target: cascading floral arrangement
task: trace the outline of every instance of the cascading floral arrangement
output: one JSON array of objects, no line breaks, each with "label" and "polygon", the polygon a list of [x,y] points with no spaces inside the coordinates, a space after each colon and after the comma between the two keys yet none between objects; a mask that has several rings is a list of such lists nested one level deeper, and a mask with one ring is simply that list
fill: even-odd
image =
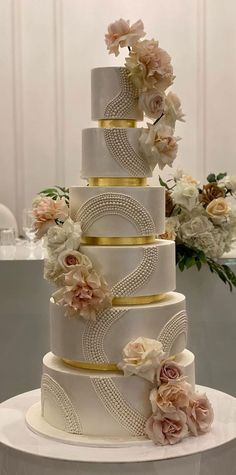
[{"label": "cascading floral arrangement", "polygon": [[175,240],[176,244],[176,263],[181,271],[196,265],[199,271],[203,264],[207,264],[211,272],[216,273],[224,283],[228,284],[231,290],[236,284],[236,276],[232,270],[226,264],[222,264],[217,260],[225,253],[230,251],[236,239],[236,205],[232,201],[236,196],[236,176],[230,176],[225,173],[216,174],[212,173],[208,175],[206,184],[202,185],[194,178],[188,175],[183,174],[182,170],[177,170],[174,176],[165,182],[160,178],[160,184],[166,187],[166,221],[165,234],[160,237]]},{"label": "cascading floral arrangement", "polygon": [[123,348],[123,359],[117,366],[123,371],[125,376],[135,375],[151,382],[152,388],[149,396],[152,412],[151,416],[147,420],[145,426],[145,433],[155,444],[160,445],[175,444],[189,436],[197,436],[210,430],[214,417],[213,410],[209,400],[205,394],[194,392],[192,386],[187,382],[182,370],[181,366],[176,363],[173,358],[168,358],[163,349],[162,343],[157,340],[141,337],[131,341]]},{"label": "cascading floral arrangement", "polygon": [[144,127],[140,136],[140,148],[153,170],[157,164],[161,170],[167,165],[171,167],[177,155],[179,137],[174,135],[175,125],[177,120],[184,122],[184,115],[181,108],[181,102],[177,95],[170,90],[167,94],[166,91],[173,83],[175,78],[169,54],[159,46],[159,42],[153,39],[142,39],[145,35],[143,22],[140,20],[130,26],[130,22],[121,19],[109,25],[105,40],[109,53],[118,56],[120,48],[127,47],[129,52],[128,56],[125,61],[125,65],[129,76],[137,90],[138,102],[140,110],[143,111],[145,117],[155,121],[152,123],[147,123],[147,127]]},{"label": "cascading floral arrangement", "polygon": [[85,319],[96,320],[97,313],[111,306],[112,300],[112,295],[103,276],[96,272],[90,259],[79,251],[80,245],[81,228],[79,223],[72,220],[69,216],[69,189],[58,187],[54,187],[40,192],[33,201],[32,207],[32,211],[35,218],[34,225],[37,238],[44,237],[44,243],[46,248],[47,256],[44,261],[44,278],[49,281],[55,284],[58,289],[52,294],[54,301],[59,305],[64,306],[66,317],[81,317]]}]

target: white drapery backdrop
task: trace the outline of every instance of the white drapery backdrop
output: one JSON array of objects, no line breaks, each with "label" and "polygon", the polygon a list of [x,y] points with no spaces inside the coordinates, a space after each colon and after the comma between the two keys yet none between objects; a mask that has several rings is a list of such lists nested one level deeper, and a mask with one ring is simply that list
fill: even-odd
[{"label": "white drapery backdrop", "polygon": [[[108,23],[122,17],[135,21],[139,18],[143,19],[148,37],[159,39],[161,46],[172,55],[176,78],[173,90],[182,98],[183,108],[186,114],[186,124],[179,124],[177,132],[183,139],[180,143],[177,165],[201,179],[210,171],[227,170],[231,173],[235,172],[235,161],[236,145],[235,141],[236,71],[236,58],[235,54],[236,36],[234,21],[236,5],[234,0],[228,0],[226,4],[219,0],[121,0],[117,2],[109,0],[6,0],[0,0],[0,89],[1,97],[0,120],[0,156],[1,162],[0,185],[0,202],[7,204],[20,221],[22,207],[29,206],[33,196],[42,188],[55,184],[65,185],[80,184],[81,146],[81,129],[92,126],[90,115],[90,69],[97,66],[119,65],[123,63],[124,53],[116,59],[107,54],[103,38]],[[152,183],[158,183],[156,175]]]}]

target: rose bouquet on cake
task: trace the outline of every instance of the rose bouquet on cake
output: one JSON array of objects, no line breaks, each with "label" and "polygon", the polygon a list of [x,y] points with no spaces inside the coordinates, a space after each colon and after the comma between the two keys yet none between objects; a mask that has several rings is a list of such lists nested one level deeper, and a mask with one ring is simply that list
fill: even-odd
[{"label": "rose bouquet on cake", "polygon": [[135,375],[151,382],[152,386],[149,397],[152,415],[146,420],[145,431],[146,435],[157,445],[172,445],[177,443],[189,436],[197,436],[205,433],[210,430],[214,417],[213,410],[209,400],[205,394],[194,392],[192,386],[187,382],[182,370],[181,366],[176,363],[173,358],[168,358],[163,349],[162,343],[157,340],[141,337],[129,342],[123,350],[123,359],[117,366],[123,371],[125,376]]},{"label": "rose bouquet on cake", "polygon": [[176,240],[176,262],[180,270],[182,271],[196,265],[199,271],[203,264],[207,264],[211,272],[216,273],[224,283],[228,284],[231,290],[236,284],[236,277],[233,271],[225,264],[221,264],[218,260],[225,253],[230,251],[236,238],[236,204],[232,203],[236,195],[236,177],[227,175],[227,173],[209,174],[207,178],[207,182],[203,185],[192,177],[184,174],[181,170],[177,170],[174,176],[165,182],[160,177],[160,182],[166,189],[166,215],[165,234],[161,235],[161,238]]},{"label": "rose bouquet on cake", "polygon": [[142,128],[142,132],[139,139],[141,152],[149,164],[152,171],[157,164],[161,170],[167,165],[171,167],[177,155],[179,137],[174,135],[176,120],[184,122],[184,114],[181,108],[181,102],[178,96],[171,91],[166,92],[169,87],[173,84],[175,78],[170,56],[165,50],[160,47],[159,42],[153,39],[142,39],[145,35],[143,22],[139,20],[131,26],[128,20],[121,19],[109,25],[107,34],[105,36],[105,41],[110,54],[119,55],[119,48],[128,47],[128,55],[125,60],[125,66],[128,72],[128,75],[135,87],[138,100],[139,109],[144,113],[144,117],[153,121],[147,123],[147,126]]},{"label": "rose bouquet on cake", "polygon": [[64,307],[66,316],[71,318],[80,316],[85,319],[95,320],[99,312],[111,306],[112,296],[104,277],[96,271],[90,259],[79,251],[80,245],[81,228],[79,223],[72,220],[69,216],[69,191],[67,188],[55,187],[41,191],[36,197],[33,202],[32,211],[35,218],[34,225],[37,238],[43,237],[47,255],[44,261],[44,278],[56,285],[57,289],[52,295],[55,302]]}]

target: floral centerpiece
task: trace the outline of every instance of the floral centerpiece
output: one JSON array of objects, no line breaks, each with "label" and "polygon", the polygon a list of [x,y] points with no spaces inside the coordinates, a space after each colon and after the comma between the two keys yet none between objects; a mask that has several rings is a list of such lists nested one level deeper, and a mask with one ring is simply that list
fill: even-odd
[{"label": "floral centerpiece", "polygon": [[225,173],[216,174],[212,173],[208,175],[206,183],[202,185],[194,178],[188,175],[183,174],[182,170],[178,170],[173,177],[164,182],[160,177],[160,184],[166,187],[166,223],[165,234],[160,237],[175,240],[176,244],[176,263],[181,271],[196,265],[199,271],[203,264],[207,264],[211,272],[216,273],[224,283],[228,284],[231,290],[236,284],[236,275],[226,264],[222,264],[217,260],[225,253],[230,251],[233,243],[236,238],[236,205],[232,202],[236,195],[236,176],[230,176]]}]

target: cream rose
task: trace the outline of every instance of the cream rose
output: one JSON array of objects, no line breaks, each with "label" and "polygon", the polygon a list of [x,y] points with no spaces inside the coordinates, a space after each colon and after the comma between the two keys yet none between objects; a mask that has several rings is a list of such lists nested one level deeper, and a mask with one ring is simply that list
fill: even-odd
[{"label": "cream rose", "polygon": [[206,206],[206,211],[208,215],[212,220],[216,224],[221,224],[222,222],[226,222],[229,214],[230,208],[225,198],[218,198],[214,199]]},{"label": "cream rose", "polygon": [[185,413],[181,410],[176,410],[170,413],[162,413],[159,409],[156,414],[151,416],[147,421],[145,426],[145,430],[146,434],[155,444],[160,445],[175,444],[179,442],[188,435],[187,419]]},{"label": "cream rose", "polygon": [[147,124],[149,128],[143,128],[139,140],[141,149],[143,153],[147,159],[152,170],[154,169],[157,164],[161,170],[167,165],[171,167],[177,155],[178,147],[177,142],[181,139],[178,137],[174,137],[172,128],[163,124],[157,124],[156,126],[151,124]]},{"label": "cream rose", "polygon": [[170,91],[165,98],[165,102],[164,113],[163,121],[168,125],[172,127],[175,127],[176,120],[178,120],[184,122],[183,118],[185,114],[182,111],[181,106],[181,102],[177,95]]},{"label": "cream rose", "polygon": [[64,279],[63,271],[56,258],[52,257],[44,260],[44,279],[54,282],[57,285],[63,285]]},{"label": "cream rose", "polygon": [[162,384],[158,389],[154,388],[150,394],[150,400],[152,408],[154,415],[159,409],[163,412],[171,412],[177,409],[182,409],[188,407],[191,394],[192,390],[191,385],[184,381],[176,382],[169,381],[167,384]]},{"label": "cream rose", "polygon": [[123,361],[118,364],[118,367],[124,371],[124,375],[127,376],[134,374],[153,382],[155,377],[156,371],[161,362],[165,355],[161,342],[148,338],[140,337],[135,340],[130,341],[123,350]]},{"label": "cream rose", "polygon": [[182,181],[178,181],[171,195],[174,203],[184,207],[189,211],[190,211],[198,204],[199,200],[199,193],[196,184],[186,182],[181,180]]},{"label": "cream rose", "polygon": [[165,93],[154,90],[155,91],[149,91],[141,93],[139,97],[139,108],[145,113],[147,117],[154,119],[158,119],[162,114],[164,110],[164,94]]},{"label": "cream rose", "polygon": [[198,434],[205,433],[209,431],[213,421],[214,415],[212,407],[206,395],[207,394],[201,394],[195,393],[191,398],[189,406],[186,410],[187,419],[187,423],[190,431],[193,435],[197,436]]},{"label": "cream rose", "polygon": [[105,36],[105,42],[109,51],[109,55],[113,53],[117,56],[119,55],[119,47],[124,47],[133,46],[140,38],[145,36],[143,21],[139,20],[130,26],[130,22],[125,20],[121,18],[121,19],[116,21],[112,23],[108,26],[108,32]]}]

